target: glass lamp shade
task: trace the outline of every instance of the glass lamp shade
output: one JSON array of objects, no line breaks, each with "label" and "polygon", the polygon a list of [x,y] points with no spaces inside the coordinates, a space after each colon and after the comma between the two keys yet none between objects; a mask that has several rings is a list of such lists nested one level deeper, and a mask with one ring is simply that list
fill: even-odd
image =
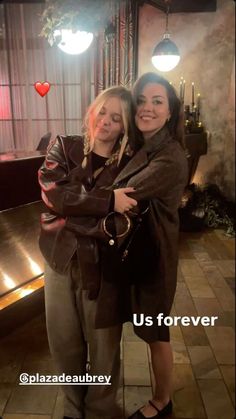
[{"label": "glass lamp shade", "polygon": [[93,34],[88,32],[82,31],[73,32],[71,29],[63,29],[59,30],[55,30],[54,32],[54,36],[55,38],[59,38],[60,40],[57,44],[58,47],[64,52],[69,54],[74,55],[82,53],[86,50],[88,49],[92,42],[93,38]]},{"label": "glass lamp shade", "polygon": [[152,56],[152,62],[155,67],[160,71],[165,72],[169,71],[176,67],[180,60],[180,56],[179,51],[175,43],[170,40],[169,36],[164,36],[163,40],[159,43],[158,43],[154,49]]}]

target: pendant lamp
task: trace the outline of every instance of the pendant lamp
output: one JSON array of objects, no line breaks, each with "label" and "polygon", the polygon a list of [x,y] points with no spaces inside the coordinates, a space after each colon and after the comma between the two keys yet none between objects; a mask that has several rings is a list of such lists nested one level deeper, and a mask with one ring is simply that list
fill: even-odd
[{"label": "pendant lamp", "polygon": [[54,37],[58,39],[57,46],[64,52],[68,54],[75,55],[82,53],[89,48],[89,47],[92,42],[93,38],[93,34],[88,32],[82,31],[78,31],[74,32],[70,29],[64,29],[58,30],[58,29],[54,31]]},{"label": "pendant lamp", "polygon": [[167,0],[166,19],[166,26],[162,41],[158,43],[154,49],[152,56],[152,63],[158,70],[163,72],[167,72],[171,70],[176,67],[180,60],[180,56],[178,48],[174,42],[170,40],[170,33],[168,27],[169,5],[169,1]]}]

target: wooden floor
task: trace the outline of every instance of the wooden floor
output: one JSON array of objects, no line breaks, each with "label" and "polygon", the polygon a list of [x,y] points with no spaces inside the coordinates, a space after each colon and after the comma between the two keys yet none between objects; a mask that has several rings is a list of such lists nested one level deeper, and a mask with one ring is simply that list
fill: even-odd
[{"label": "wooden floor", "polygon": [[4,211],[0,211],[0,309],[7,305],[8,301],[2,300],[1,295],[7,295],[10,303],[13,297],[12,290],[18,289],[33,279],[42,275],[44,262],[38,246],[38,238],[40,230],[40,214],[45,211],[45,207],[42,201],[38,201]]},{"label": "wooden floor", "polygon": [[[202,233],[182,233],[180,240],[180,258],[178,278],[178,286],[172,315],[185,316],[219,316],[215,327],[191,326],[175,326],[171,327],[172,344],[174,352],[174,368],[173,391],[174,412],[173,419],[233,419],[235,414],[234,409],[234,315],[235,305],[234,296],[235,292],[234,265],[234,239],[227,238],[220,230],[210,231]],[[20,372],[51,374],[55,373],[48,347],[45,326],[45,318],[43,314],[0,341],[0,415],[5,419],[61,419],[63,415],[63,402],[61,390],[54,386],[18,386]],[[128,415],[152,397],[153,379],[150,366],[150,355],[147,345],[133,334],[131,323],[124,327],[122,346],[122,378],[120,392],[120,400]]]}]

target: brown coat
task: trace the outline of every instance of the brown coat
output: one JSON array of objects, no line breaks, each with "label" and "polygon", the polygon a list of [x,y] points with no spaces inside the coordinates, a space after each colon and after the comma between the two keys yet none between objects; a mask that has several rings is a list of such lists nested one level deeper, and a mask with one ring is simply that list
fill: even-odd
[{"label": "brown coat", "polygon": [[[155,249],[156,257],[146,264],[152,264],[151,269],[146,266],[149,272],[143,278],[139,278],[132,288],[131,292],[132,308],[132,313],[142,313],[154,317],[161,313],[165,316],[169,315],[173,302],[176,288],[177,278],[178,250],[179,223],[178,210],[188,176],[188,167],[185,153],[180,144],[171,138],[165,127],[146,142],[145,146],[135,155],[118,176],[114,184],[136,187],[136,191],[131,196],[138,200],[150,200],[150,210],[147,215],[148,219],[146,233],[151,235]],[[148,342],[159,340],[159,334],[155,321],[153,327],[147,326],[136,327],[136,333],[142,338]],[[151,252],[151,248],[143,250],[143,265]],[[143,236],[140,240],[145,240],[145,230]],[[138,263],[142,253],[136,259]]]}]

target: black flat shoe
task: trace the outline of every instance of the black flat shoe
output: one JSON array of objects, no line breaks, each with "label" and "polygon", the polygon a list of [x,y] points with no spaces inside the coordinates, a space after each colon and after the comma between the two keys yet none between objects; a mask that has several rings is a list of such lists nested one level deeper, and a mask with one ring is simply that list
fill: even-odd
[{"label": "black flat shoe", "polygon": [[138,410],[132,415],[127,419],[159,419],[160,417],[164,417],[172,413],[173,408],[171,399],[168,404],[162,409],[161,410],[156,407],[152,401],[149,401],[149,403],[157,412],[158,413],[154,416],[148,417],[148,418],[144,416],[142,412],[139,410]]}]

